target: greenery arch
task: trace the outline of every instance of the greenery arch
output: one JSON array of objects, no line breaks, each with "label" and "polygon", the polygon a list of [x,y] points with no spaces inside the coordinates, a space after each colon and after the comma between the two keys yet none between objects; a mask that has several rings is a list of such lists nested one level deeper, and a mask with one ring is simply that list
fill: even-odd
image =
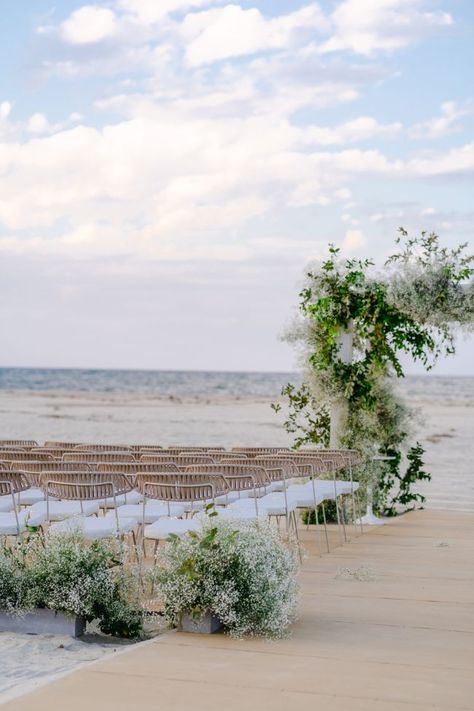
[{"label": "greenery arch", "polygon": [[[281,390],[289,403],[285,429],[295,435],[294,446],[329,443],[331,406],[338,401],[346,404],[339,444],[360,449],[367,457],[377,453],[392,455],[395,459],[385,466],[376,484],[376,503],[378,510],[390,515],[396,514],[400,507],[412,506],[425,499],[411,488],[417,480],[431,478],[423,469],[423,449],[419,443],[410,443],[413,413],[396,393],[395,381],[405,375],[400,358],[403,352],[430,370],[441,355],[454,354],[456,332],[461,328],[471,328],[474,322],[473,255],[466,254],[467,242],[451,250],[441,246],[438,235],[424,232],[412,239],[402,227],[396,240],[399,250],[387,259],[383,275],[375,273],[372,260],[342,259],[338,248],[330,244],[326,260],[309,270],[300,297],[299,317],[285,339],[302,347],[303,383],[300,388],[290,383]],[[340,355],[340,335],[351,331],[355,356],[346,363]],[[403,454],[408,462],[407,471],[400,473]],[[281,410],[281,404],[272,404],[274,411]]]}]

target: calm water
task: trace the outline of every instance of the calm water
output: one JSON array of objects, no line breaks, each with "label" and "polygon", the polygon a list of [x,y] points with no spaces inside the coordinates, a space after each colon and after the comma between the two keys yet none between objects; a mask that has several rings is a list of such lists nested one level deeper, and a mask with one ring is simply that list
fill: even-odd
[{"label": "calm water", "polygon": [[15,390],[111,393],[129,393],[162,396],[238,396],[274,397],[278,395],[284,383],[297,380],[297,375],[290,373],[267,373],[178,371],[103,370],[0,368],[0,390]]},{"label": "calm water", "polygon": [[[298,382],[300,377],[294,373],[268,373],[230,372],[123,370],[0,368],[0,391],[22,391],[80,393],[118,393],[166,397],[171,396],[237,397],[274,398],[278,396],[283,385],[289,381]],[[428,376],[409,376],[398,383],[402,394],[413,400],[469,404],[474,402],[474,377]]]}]

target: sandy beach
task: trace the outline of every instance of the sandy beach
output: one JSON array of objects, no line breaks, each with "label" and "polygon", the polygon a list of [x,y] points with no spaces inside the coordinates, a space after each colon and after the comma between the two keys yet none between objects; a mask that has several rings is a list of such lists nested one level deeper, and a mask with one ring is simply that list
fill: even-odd
[{"label": "sandy beach", "polygon": [[0,632],[0,705],[22,694],[29,692],[50,681],[80,666],[102,658],[115,652],[122,647],[117,640],[98,642],[96,638],[75,639],[69,636],[49,635],[10,634]]}]

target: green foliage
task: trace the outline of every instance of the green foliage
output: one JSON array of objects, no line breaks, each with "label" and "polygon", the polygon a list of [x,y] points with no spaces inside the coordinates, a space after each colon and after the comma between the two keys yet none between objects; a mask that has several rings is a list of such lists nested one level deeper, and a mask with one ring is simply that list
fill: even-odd
[{"label": "green foliage", "polygon": [[[300,294],[300,321],[287,340],[302,342],[305,349],[305,374],[301,388],[288,383],[281,393],[287,398],[289,411],[285,424],[287,431],[295,435],[294,448],[309,443],[327,445],[329,438],[329,414],[331,403],[347,402],[347,416],[344,424],[341,445],[357,448],[369,457],[377,453],[391,453],[396,459],[389,465],[366,469],[376,479],[378,507],[388,513],[395,513],[398,505],[406,506],[423,500],[421,496],[412,493],[413,484],[430,476],[423,469],[419,444],[409,451],[407,472],[401,476],[400,466],[410,433],[412,414],[396,393],[394,381],[405,376],[400,358],[404,353],[430,370],[440,355],[453,354],[455,329],[459,326],[470,327],[474,321],[474,286],[464,283],[474,275],[474,257],[465,253],[466,244],[449,251],[441,246],[437,235],[423,233],[417,238],[410,238],[402,228],[396,244],[402,244],[400,251],[387,259],[388,276],[375,276],[371,260],[341,259],[339,249],[330,244],[328,258],[318,267],[308,272],[307,281]],[[353,335],[354,357],[350,363],[344,362],[340,355],[340,335],[349,329]],[[393,489],[398,483],[400,491],[391,499]],[[279,403],[272,406],[277,411],[282,408]]]},{"label": "green foliage", "polygon": [[205,521],[200,532],[191,532],[182,538],[172,536],[159,552],[156,565],[150,573],[150,579],[157,588],[164,603],[165,616],[171,624],[178,625],[184,613],[199,619],[207,610],[218,617],[231,635],[239,637],[246,635],[276,637],[283,636],[295,616],[298,602],[298,589],[296,581],[297,564],[295,555],[280,539],[277,530],[265,522],[220,520],[218,515]]},{"label": "green foliage", "polygon": [[424,465],[423,457],[424,449],[418,441],[416,445],[410,448],[407,454],[408,466],[404,475],[402,477],[396,470],[394,473],[398,487],[398,491],[392,500],[390,508],[384,510],[385,515],[396,515],[396,505],[399,504],[405,507],[415,508],[416,503],[425,503],[425,497],[419,493],[412,492],[412,485],[421,480],[431,480],[431,475],[423,469]]},{"label": "green foliage", "polygon": [[[320,404],[305,382],[299,388],[289,383],[282,388],[281,395],[287,398],[290,406],[288,416],[284,424],[286,431],[295,435],[294,448],[297,449],[306,444],[321,445],[326,447],[329,445],[330,419],[328,407],[324,403]],[[281,411],[281,405],[274,402],[271,406],[275,412]]]},{"label": "green foliage", "polygon": [[[325,517],[326,523],[337,523],[337,510],[335,501],[330,500],[324,503],[324,514],[323,511],[323,505],[321,504],[317,506],[318,523],[322,524]],[[302,521],[305,525],[312,524],[316,524],[316,514],[313,508],[307,510],[302,513]]]},{"label": "green foliage", "polygon": [[97,619],[101,630],[107,634],[124,637],[140,637],[143,632],[142,612],[139,598],[138,579],[134,572],[123,567],[124,552],[117,543],[103,540],[89,541],[76,534],[54,535],[47,535],[44,544],[38,535],[32,536],[26,541],[3,547],[0,552],[0,608],[8,612],[20,614],[35,608],[45,608],[83,617],[89,621]]}]

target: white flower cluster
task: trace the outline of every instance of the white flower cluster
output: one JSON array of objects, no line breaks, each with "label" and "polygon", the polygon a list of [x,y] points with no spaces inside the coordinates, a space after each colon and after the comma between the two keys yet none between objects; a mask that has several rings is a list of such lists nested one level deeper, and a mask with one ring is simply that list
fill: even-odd
[{"label": "white flower cluster", "polygon": [[47,535],[43,545],[38,536],[34,536],[30,541],[0,550],[0,608],[10,613],[20,614],[35,608],[45,608],[85,618],[89,621],[97,618],[101,631],[119,636],[140,637],[143,629],[142,609],[140,599],[139,578],[134,570],[123,566],[125,551],[116,541],[87,541],[79,534]]},{"label": "white flower cluster", "polygon": [[282,637],[296,616],[299,598],[298,586],[296,581],[297,561],[295,553],[284,545],[276,529],[263,522],[219,520],[218,516],[204,523],[201,532],[174,539],[165,544],[150,575],[164,603],[166,617],[172,624],[178,624],[184,613],[198,617],[208,610],[218,617],[231,635],[239,637],[249,635],[271,637]]}]

